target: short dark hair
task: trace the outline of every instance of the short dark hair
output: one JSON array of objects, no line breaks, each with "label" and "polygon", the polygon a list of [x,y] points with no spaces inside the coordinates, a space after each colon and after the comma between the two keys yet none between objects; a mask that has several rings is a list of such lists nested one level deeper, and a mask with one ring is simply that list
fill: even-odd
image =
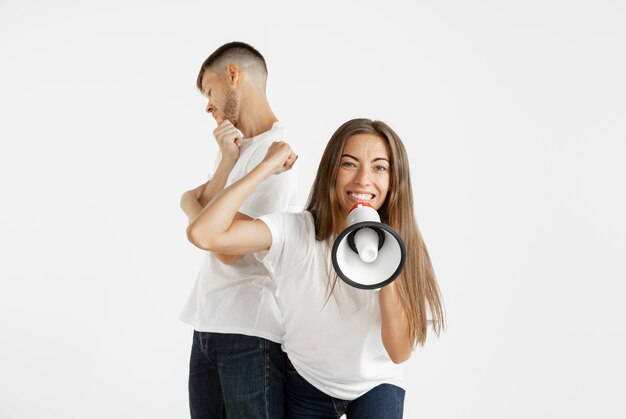
[{"label": "short dark hair", "polygon": [[209,69],[214,67],[219,64],[227,64],[234,63],[241,66],[245,62],[250,62],[263,73],[264,77],[267,77],[267,66],[264,58],[259,51],[250,45],[242,42],[235,41],[223,45],[216,50],[206,59],[202,65],[198,75],[196,84],[198,89],[202,90],[202,79],[205,72]]}]

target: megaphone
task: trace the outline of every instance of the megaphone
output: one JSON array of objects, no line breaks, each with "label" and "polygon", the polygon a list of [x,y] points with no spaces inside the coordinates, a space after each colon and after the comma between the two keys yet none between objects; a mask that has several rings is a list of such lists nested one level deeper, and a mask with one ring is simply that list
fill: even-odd
[{"label": "megaphone", "polygon": [[390,283],[400,275],[406,260],[406,248],[399,234],[394,230],[380,221],[380,217],[377,211],[367,203],[356,203],[348,215],[347,228],[339,234],[333,245],[332,252],[332,261],[335,271],[342,280],[351,286],[362,289],[375,289],[380,288]]}]

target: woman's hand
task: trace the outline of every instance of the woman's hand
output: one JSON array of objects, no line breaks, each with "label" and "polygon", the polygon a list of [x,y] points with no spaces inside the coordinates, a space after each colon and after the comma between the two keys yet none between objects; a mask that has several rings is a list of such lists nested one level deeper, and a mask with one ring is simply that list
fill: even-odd
[{"label": "woman's hand", "polygon": [[280,141],[273,143],[269,148],[266,155],[261,163],[269,170],[271,174],[279,174],[291,169],[298,157],[292,150],[288,143]]}]

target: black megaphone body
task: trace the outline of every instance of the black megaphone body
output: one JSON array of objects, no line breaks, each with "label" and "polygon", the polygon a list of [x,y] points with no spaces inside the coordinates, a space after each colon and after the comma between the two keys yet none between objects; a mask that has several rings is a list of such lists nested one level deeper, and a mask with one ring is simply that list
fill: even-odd
[{"label": "black megaphone body", "polygon": [[347,228],[339,234],[332,247],[332,259],[333,267],[340,278],[349,285],[362,289],[378,289],[390,283],[400,275],[406,260],[406,248],[399,234],[389,226],[381,222],[378,212],[367,203],[356,203],[348,215]]}]

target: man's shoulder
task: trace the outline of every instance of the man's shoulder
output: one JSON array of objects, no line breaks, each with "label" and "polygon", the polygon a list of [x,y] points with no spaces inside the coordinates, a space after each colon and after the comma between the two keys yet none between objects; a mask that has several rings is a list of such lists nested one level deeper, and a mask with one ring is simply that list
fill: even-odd
[{"label": "man's shoulder", "polygon": [[284,127],[278,123],[275,123],[273,127],[269,130],[258,135],[250,139],[250,145],[255,151],[262,150],[266,150],[273,142],[278,141],[287,141]]},{"label": "man's shoulder", "polygon": [[[245,150],[240,155],[240,164],[242,165],[243,171],[242,176],[250,171],[263,160],[270,146],[276,141],[283,141],[288,142],[285,133],[284,127],[277,122],[270,130],[250,139],[250,143],[246,145]],[[283,181],[297,176],[298,171],[292,169],[280,175],[287,175],[280,178]]]}]

